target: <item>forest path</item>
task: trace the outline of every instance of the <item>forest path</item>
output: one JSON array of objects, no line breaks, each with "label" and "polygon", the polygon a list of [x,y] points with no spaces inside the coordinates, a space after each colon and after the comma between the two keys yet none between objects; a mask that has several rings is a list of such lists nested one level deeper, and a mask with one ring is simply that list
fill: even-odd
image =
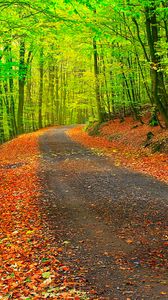
[{"label": "forest path", "polygon": [[168,280],[166,272],[167,262],[166,246],[168,245],[168,237],[165,232],[168,219],[167,209],[168,203],[168,186],[148,176],[114,166],[107,157],[100,156],[72,141],[65,133],[69,127],[61,127],[47,130],[39,139],[40,147],[42,154],[40,176],[45,187],[44,196],[41,202],[42,210],[47,216],[49,226],[56,239],[64,249],[62,254],[64,260],[70,265],[74,272],[75,280],[86,280],[86,290],[91,290],[90,299],[167,299],[168,293]]}]

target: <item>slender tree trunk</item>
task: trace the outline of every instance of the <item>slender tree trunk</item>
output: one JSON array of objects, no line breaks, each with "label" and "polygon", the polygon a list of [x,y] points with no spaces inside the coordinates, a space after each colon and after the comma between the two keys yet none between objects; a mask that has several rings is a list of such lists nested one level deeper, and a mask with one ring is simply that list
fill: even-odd
[{"label": "slender tree trunk", "polygon": [[[2,89],[2,71],[0,66],[0,143],[3,143],[5,140],[4,128],[3,115],[3,104]],[[1,63],[2,56],[1,54],[0,57],[0,61]]]},{"label": "slender tree trunk", "polygon": [[13,136],[14,137],[13,129],[11,119],[11,114],[10,105],[9,98],[8,83],[7,81],[4,81],[4,89],[5,93],[4,98],[4,103],[6,107],[7,121],[8,126],[9,138],[10,140]]},{"label": "slender tree trunk", "polygon": [[39,107],[38,116],[38,127],[41,128],[43,127],[42,113],[43,97],[43,85],[44,69],[43,65],[44,63],[44,57],[43,48],[41,48],[40,53],[40,59],[39,68],[40,76],[39,93],[39,98],[38,109]]},{"label": "slender tree trunk", "polygon": [[129,104],[130,102],[130,107],[132,108],[132,112],[137,118],[137,113],[135,107],[133,99],[134,95],[134,92],[132,95],[133,90],[132,92],[132,88],[131,86],[131,90],[128,82],[128,80],[123,69],[122,63],[121,65],[122,73],[125,86],[126,86],[126,90],[128,98]]},{"label": "slender tree trunk", "polygon": [[103,120],[103,115],[101,103],[100,91],[99,76],[98,58],[98,55],[96,39],[94,37],[93,42],[94,59],[94,67],[95,83],[96,100],[97,107],[98,117],[99,122],[102,122]]},{"label": "slender tree trunk", "polygon": [[54,87],[55,71],[55,67],[53,66],[49,66],[49,95],[51,106],[51,124],[54,124],[55,115],[54,98]]},{"label": "slender tree trunk", "polygon": [[112,63],[113,65],[112,54],[111,57],[110,64],[111,64],[109,73],[110,77],[110,88],[111,94],[110,92],[111,96],[112,109],[112,113],[115,114],[115,106],[114,99],[113,84],[113,78]]},{"label": "slender tree trunk", "polygon": [[16,136],[17,134],[17,127],[16,116],[15,107],[14,94],[13,96],[14,90],[14,83],[13,76],[12,72],[13,74],[13,69],[12,65],[13,61],[12,60],[12,56],[11,45],[9,45],[8,48],[8,60],[10,68],[9,83],[10,102],[10,106],[11,122],[13,132],[13,136]]},{"label": "slender tree trunk", "polygon": [[11,119],[13,130],[14,136],[16,136],[18,131],[17,130],[16,116],[15,109],[15,103],[13,94],[14,90],[14,82],[12,76],[9,78],[9,82],[10,96],[10,105],[11,115]]},{"label": "slender tree trunk", "polygon": [[59,116],[59,68],[57,64],[56,63],[55,72],[55,109],[56,109],[55,113],[56,117],[56,121],[58,122]]},{"label": "slender tree trunk", "polygon": [[102,65],[103,74],[104,78],[105,88],[107,103],[107,106],[109,118],[110,120],[111,114],[111,110],[110,99],[108,91],[108,87],[107,78],[106,73],[107,75],[105,61],[104,59],[103,48],[101,44],[102,55],[101,53]]},{"label": "slender tree trunk", "polygon": [[67,75],[65,71],[64,70],[63,77],[63,124],[66,124],[66,112],[67,114],[66,107],[67,93],[66,87],[67,89]]},{"label": "slender tree trunk", "polygon": [[18,113],[17,120],[18,132],[19,134],[23,133],[24,129],[23,118],[24,100],[24,91],[26,75],[25,57],[25,43],[24,39],[21,39],[20,42],[20,46],[19,69],[19,96]]},{"label": "slender tree trunk", "polygon": [[28,115],[29,125],[30,131],[34,131],[35,129],[35,117],[33,104],[32,97],[32,69],[30,65],[29,72],[27,78],[27,86],[26,91],[27,99],[27,103],[29,107],[29,111]]},{"label": "slender tree trunk", "polygon": [[138,65],[139,67],[140,73],[142,77],[143,81],[143,84],[145,88],[146,92],[150,102],[152,103],[151,93],[150,88],[148,85],[146,78],[146,76],[145,76],[140,62],[139,57],[137,52],[136,51],[136,56]]},{"label": "slender tree trunk", "polygon": [[3,117],[3,104],[2,89],[2,81],[0,81],[0,143],[3,143],[5,140],[4,128]]},{"label": "slender tree trunk", "polygon": [[135,73],[133,69],[132,71],[132,66],[134,66],[133,62],[132,64],[132,59],[129,57],[127,58],[129,69],[131,72],[131,74],[129,76],[130,86],[132,103],[131,104],[135,117],[138,120],[140,120],[139,104],[138,101],[139,103],[137,96],[136,88],[137,84],[135,82]]},{"label": "slender tree trunk", "polygon": [[60,70],[60,96],[59,111],[59,124],[63,124],[63,65],[61,61]]}]

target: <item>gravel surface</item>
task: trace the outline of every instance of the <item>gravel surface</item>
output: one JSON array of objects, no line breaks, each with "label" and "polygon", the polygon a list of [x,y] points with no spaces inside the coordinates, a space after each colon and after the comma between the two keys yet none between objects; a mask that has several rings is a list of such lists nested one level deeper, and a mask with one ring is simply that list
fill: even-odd
[{"label": "gravel surface", "polygon": [[71,268],[71,277],[83,284],[82,290],[85,289],[89,294],[89,299],[126,299],[168,299],[168,278],[167,265],[168,257],[167,253],[168,239],[167,223],[168,219],[167,209],[168,205],[168,186],[150,177],[113,165],[109,158],[94,153],[90,150],[84,148],[69,139],[65,133],[69,127],[51,128],[42,135],[39,141],[42,154],[39,175],[42,179],[44,190],[44,196],[41,200],[41,209],[47,217],[48,225],[57,242],[63,249],[62,258]]}]

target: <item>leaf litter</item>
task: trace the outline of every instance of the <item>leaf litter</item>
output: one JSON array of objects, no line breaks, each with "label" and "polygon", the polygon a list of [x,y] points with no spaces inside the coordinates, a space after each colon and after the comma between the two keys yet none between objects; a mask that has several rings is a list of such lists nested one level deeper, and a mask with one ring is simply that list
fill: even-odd
[{"label": "leaf litter", "polygon": [[[11,141],[6,143],[0,147],[0,198],[1,202],[0,209],[0,299],[4,300],[9,299],[37,300],[40,299],[75,299],[73,300],[87,299],[85,293],[79,291],[80,283],[71,280],[69,285],[69,267],[64,265],[59,247],[54,243],[49,231],[48,227],[40,211],[38,200],[41,195],[42,188],[40,180],[37,174],[39,166],[39,159],[41,156],[38,145],[38,138],[43,132],[43,130],[33,133],[21,136]],[[78,292],[76,288],[78,285]]]},{"label": "leaf litter", "polygon": [[[67,131],[67,135],[75,141],[89,148],[93,151],[99,155],[105,154],[113,160],[115,166],[118,167],[123,166],[152,176],[158,179],[167,183],[168,181],[168,159],[167,146],[165,152],[153,151],[153,146],[160,145],[161,141],[166,141],[168,138],[168,132],[166,129],[162,129],[158,126],[156,127],[152,127],[146,124],[142,124],[127,117],[124,123],[120,123],[120,120],[113,120],[101,125],[98,135],[91,136],[85,131],[83,126],[79,126],[71,129]],[[153,138],[151,143],[147,148],[145,144],[147,137],[149,132],[152,132]]]}]

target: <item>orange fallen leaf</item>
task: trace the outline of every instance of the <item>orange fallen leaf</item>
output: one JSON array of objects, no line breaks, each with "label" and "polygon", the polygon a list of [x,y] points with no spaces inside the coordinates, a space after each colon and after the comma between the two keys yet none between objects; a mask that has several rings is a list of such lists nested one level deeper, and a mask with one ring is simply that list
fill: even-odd
[{"label": "orange fallen leaf", "polygon": [[63,249],[61,247],[57,249],[57,252],[63,252]]},{"label": "orange fallen leaf", "polygon": [[129,244],[132,244],[133,242],[133,240],[132,239],[128,239],[125,241]]},{"label": "orange fallen leaf", "polygon": [[69,271],[69,267],[65,266],[62,266],[62,270],[67,271]]}]

